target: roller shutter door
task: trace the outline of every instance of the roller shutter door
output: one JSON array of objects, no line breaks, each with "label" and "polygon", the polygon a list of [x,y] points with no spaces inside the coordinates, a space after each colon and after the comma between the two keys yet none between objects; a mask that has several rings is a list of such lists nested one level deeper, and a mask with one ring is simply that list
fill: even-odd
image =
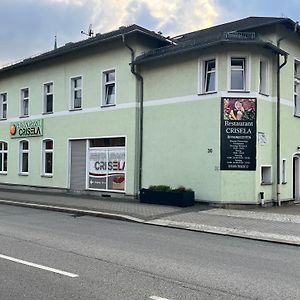
[{"label": "roller shutter door", "polygon": [[72,190],[76,190],[80,191],[86,189],[86,140],[80,140],[76,141],[71,141],[71,164],[70,185],[70,189]]}]

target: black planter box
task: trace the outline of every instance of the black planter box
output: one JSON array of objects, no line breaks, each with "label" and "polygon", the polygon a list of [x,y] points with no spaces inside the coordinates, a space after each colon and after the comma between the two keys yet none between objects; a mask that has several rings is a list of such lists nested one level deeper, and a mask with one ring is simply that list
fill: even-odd
[{"label": "black planter box", "polygon": [[177,191],[169,191],[165,192],[161,191],[154,191],[147,189],[141,189],[140,192],[140,202],[143,203],[155,204],[168,205],[174,206],[185,207],[194,205],[195,201],[194,200],[195,198],[194,191],[183,191],[185,192]]}]

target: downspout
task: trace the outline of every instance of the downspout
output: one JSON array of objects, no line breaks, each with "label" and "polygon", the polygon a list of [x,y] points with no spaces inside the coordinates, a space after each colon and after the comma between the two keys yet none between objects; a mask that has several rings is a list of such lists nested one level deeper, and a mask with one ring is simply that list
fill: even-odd
[{"label": "downspout", "polygon": [[138,167],[138,193],[139,193],[142,187],[142,173],[143,151],[143,118],[144,108],[143,104],[144,96],[144,80],[141,74],[138,73],[133,63],[134,61],[134,52],[133,48],[128,45],[125,38],[125,36],[123,33],[122,38],[123,44],[130,50],[131,54],[131,63],[130,63],[132,75],[133,73],[137,79],[140,83],[140,93],[139,120],[139,137],[138,146],[139,150]]},{"label": "downspout", "polygon": [[[276,156],[277,154],[276,161],[276,169],[277,173],[276,180],[276,201],[279,207],[280,205],[281,207],[280,190],[280,174],[281,160],[280,162],[281,154],[281,148],[280,150],[281,142],[281,125],[280,104],[280,72],[283,66],[285,66],[287,62],[287,54],[284,55],[284,61],[281,65],[280,62],[280,55],[278,52],[277,57],[277,93],[276,114]],[[286,37],[283,37],[277,40],[277,47],[280,48],[280,42]]]}]

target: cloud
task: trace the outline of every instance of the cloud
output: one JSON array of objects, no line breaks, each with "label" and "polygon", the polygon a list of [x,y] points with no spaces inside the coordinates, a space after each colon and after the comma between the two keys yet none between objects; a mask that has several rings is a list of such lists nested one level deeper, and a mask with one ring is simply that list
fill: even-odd
[{"label": "cloud", "polygon": [[88,0],[85,5],[91,5],[95,8],[91,12],[91,20],[96,30],[101,32],[111,30],[120,26],[135,23],[153,30],[160,31],[167,35],[173,35],[210,26],[215,22],[218,15],[218,10],[214,0],[175,0],[171,1],[155,0],[104,0],[100,1],[96,0]]},{"label": "cloud", "polygon": [[117,28],[124,25],[129,25],[135,23],[153,30],[160,31],[167,35],[172,35],[207,27],[213,25],[219,15],[217,6],[214,0],[175,0],[171,1],[163,0],[43,0],[51,4],[75,6],[80,6],[87,11],[90,17],[90,21],[97,32],[106,32]]}]

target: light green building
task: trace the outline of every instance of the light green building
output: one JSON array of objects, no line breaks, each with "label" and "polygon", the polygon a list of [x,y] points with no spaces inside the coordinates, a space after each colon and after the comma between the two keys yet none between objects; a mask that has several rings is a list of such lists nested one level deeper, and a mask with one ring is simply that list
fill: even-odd
[{"label": "light green building", "polygon": [[252,17],[171,38],[167,38],[136,25],[129,26],[76,43],[71,43],[49,52],[0,69],[0,180],[2,187],[21,189],[41,189],[112,195],[136,196],[141,188],[159,184],[188,187],[194,189],[197,200],[216,203],[255,204],[296,200],[300,198],[300,105],[300,41],[298,24],[287,18],[256,18]]}]

